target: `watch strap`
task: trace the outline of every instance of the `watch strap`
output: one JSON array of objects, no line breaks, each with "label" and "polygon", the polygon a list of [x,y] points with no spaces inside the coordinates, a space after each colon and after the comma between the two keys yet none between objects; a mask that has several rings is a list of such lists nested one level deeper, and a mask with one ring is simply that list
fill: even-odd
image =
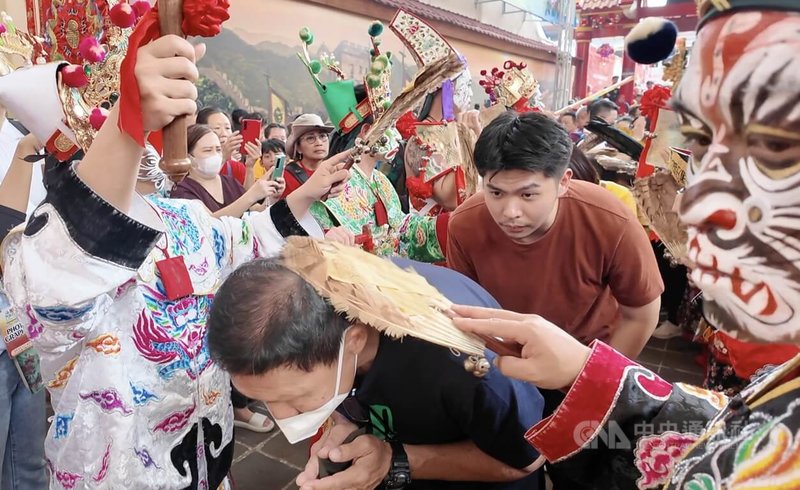
[{"label": "watch strap", "polygon": [[390,445],[392,449],[392,457],[390,469],[384,481],[384,488],[392,490],[404,488],[411,484],[411,475],[410,466],[406,452],[402,443],[395,441],[387,441]]}]

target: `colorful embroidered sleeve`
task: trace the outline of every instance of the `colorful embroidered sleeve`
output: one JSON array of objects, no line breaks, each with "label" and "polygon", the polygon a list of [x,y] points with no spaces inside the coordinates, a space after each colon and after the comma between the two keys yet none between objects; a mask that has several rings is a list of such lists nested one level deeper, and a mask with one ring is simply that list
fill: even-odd
[{"label": "colorful embroidered sleeve", "polygon": [[311,207],[310,211],[313,216],[316,220],[320,227],[324,230],[329,230],[338,226],[338,224],[333,221],[331,214],[326,207],[322,202],[315,202]]},{"label": "colorful embroidered sleeve", "polygon": [[268,257],[277,255],[285,242],[284,237],[296,235],[323,238],[323,232],[316,220],[309,214],[297,221],[285,200],[280,200],[266,211],[255,213],[249,213],[242,219],[224,217],[220,219],[208,218],[208,225],[203,226],[212,240],[217,264],[223,278],[244,262],[260,257]]},{"label": "colorful embroidered sleeve", "polygon": [[449,215],[441,215],[437,217],[421,216],[403,213],[401,209],[399,198],[386,177],[381,174],[382,186],[391,188],[391,192],[387,191],[383,193],[390,198],[388,209],[390,228],[396,231],[400,243],[398,255],[422,262],[433,263],[445,261],[447,220]]},{"label": "colorful embroidered sleeve", "polygon": [[525,438],[554,464],[555,470],[579,482],[602,481],[607,488],[660,488],[666,481],[673,467],[699,437],[707,424],[728,402],[724,395],[682,384],[671,385],[652,372],[629,360],[601,342],[594,341],[590,358],[563,402],[553,414],[529,430]]},{"label": "colorful embroidered sleeve", "polygon": [[93,322],[102,317],[96,310],[104,310],[110,304],[116,289],[135,277],[138,267],[143,263],[162,232],[157,214],[140,198],[135,200],[129,215],[124,214],[102,199],[80,180],[71,167],[64,167],[50,184],[47,198],[32,214],[24,231],[10,234],[3,250],[6,289],[15,306],[20,309],[29,304],[37,316],[53,328],[62,328],[78,335],[91,329]]}]

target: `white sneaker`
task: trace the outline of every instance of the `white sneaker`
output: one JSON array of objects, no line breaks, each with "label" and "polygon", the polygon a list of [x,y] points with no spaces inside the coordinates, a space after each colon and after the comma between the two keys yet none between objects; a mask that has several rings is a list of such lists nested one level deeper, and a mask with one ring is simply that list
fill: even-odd
[{"label": "white sneaker", "polygon": [[667,320],[660,324],[655,330],[652,335],[652,337],[662,340],[665,340],[680,336],[682,335],[682,328],[678,326]]}]

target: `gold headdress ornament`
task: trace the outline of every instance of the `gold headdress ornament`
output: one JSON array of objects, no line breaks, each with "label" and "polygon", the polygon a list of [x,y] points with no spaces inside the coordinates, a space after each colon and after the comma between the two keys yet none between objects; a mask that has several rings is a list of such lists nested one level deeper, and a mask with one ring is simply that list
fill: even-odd
[{"label": "gold headdress ornament", "polygon": [[455,51],[446,56],[424,67],[393,101],[391,105],[370,127],[362,141],[357,141],[356,145],[368,149],[381,145],[381,140],[386,138],[385,132],[392,129],[401,116],[417,107],[428,93],[445,80],[461,71],[464,67]]},{"label": "gold headdress ornament", "polygon": [[682,223],[678,214],[673,208],[681,187],[670,172],[662,171],[658,171],[635,182],[633,192],[638,207],[642,214],[647,217],[649,228],[656,233],[668,252],[672,261],[681,264],[686,264],[688,236],[686,226]]},{"label": "gold headdress ornament", "polygon": [[[318,60],[311,58],[308,47],[312,45],[315,39],[313,32],[307,26],[300,29],[299,36],[302,43],[302,52],[297,55],[308,70],[324,104],[332,123],[347,134],[371,114],[375,120],[391,105],[391,83],[392,56],[391,52],[382,52],[380,48],[381,42],[380,37],[384,30],[383,23],[373,20],[368,30],[371,46],[369,53],[370,68],[363,80],[367,96],[361,103],[357,103],[355,92],[355,80],[349,79],[332,53],[323,53]],[[324,82],[319,76],[323,68],[334,74],[336,81]]]},{"label": "gold headdress ornament", "polygon": [[45,48],[41,39],[24,32],[16,28],[12,19],[6,12],[0,12],[0,76],[4,76],[20,68],[34,64],[42,64],[46,62],[45,54]]},{"label": "gold headdress ornament", "polygon": [[525,108],[528,102],[534,95],[539,87],[539,83],[528,69],[524,62],[517,63],[508,59],[504,64],[502,69],[495,67],[490,71],[484,70],[480,72],[484,79],[478,82],[494,104],[499,104],[507,108],[513,108],[520,111]]},{"label": "gold headdress ornament", "polygon": [[[53,49],[71,49],[70,56],[57,52],[51,54],[52,60],[62,58],[75,63],[61,69],[61,82],[59,86],[59,94],[63,104],[68,125],[74,131],[78,146],[84,151],[88,149],[101,125],[105,122],[108,110],[115,104],[119,96],[121,66],[127,52],[128,39],[132,31],[129,27],[119,27],[135,21],[137,14],[130,9],[132,19],[118,21],[119,10],[126,2],[118,0],[106,0],[104,9],[99,8],[97,13],[103,21],[91,24],[87,32],[78,33],[82,38],[78,39],[78,49],[75,51],[75,40],[61,41],[67,46],[61,46],[53,42]],[[63,37],[58,33],[53,32],[51,27],[51,36]],[[143,2],[134,2],[138,8]],[[140,10],[139,16],[144,14],[146,10]],[[67,1],[61,8],[68,8]]]},{"label": "gold headdress ornament", "polygon": [[348,247],[331,241],[319,241],[305,237],[290,237],[282,253],[283,264],[306,281],[340,313],[345,314],[349,319],[361,322],[374,328],[391,337],[401,339],[406,336],[412,336],[472,356],[473,363],[468,366],[476,375],[485,374],[489,367],[484,357],[484,342],[457,329],[446,312],[453,304],[421,276],[409,270],[404,270],[389,261],[375,256],[355,247]]},{"label": "gold headdress ornament", "polygon": [[672,82],[673,87],[677,87],[679,84],[684,74],[688,59],[688,55],[685,38],[678,38],[676,45],[676,52],[669,61],[665,61],[665,68],[663,74],[663,80]]},{"label": "gold headdress ornament", "polygon": [[[453,52],[458,53],[435,28],[421,19],[401,9],[395,15],[389,25],[390,28],[410,52],[420,70]],[[452,99],[452,105],[464,111],[469,109],[472,97],[472,79],[466,60],[463,56],[458,55],[462,65],[461,70],[431,89],[431,94],[440,88],[448,91],[447,98]],[[452,108],[443,102],[443,111],[446,119],[452,119]]]},{"label": "gold headdress ornament", "polygon": [[[147,1],[138,1],[131,4],[118,0],[94,1],[59,0],[52,2],[46,27],[47,38],[32,49],[23,43],[25,53],[32,52],[40,58],[46,58],[54,63],[23,67],[0,82],[0,101],[26,125],[46,147],[49,153],[63,161],[68,159],[80,149],[88,149],[101,125],[105,122],[108,110],[118,99],[120,67],[127,51],[127,43],[132,24],[151,7]],[[30,42],[39,40],[17,36],[16,46],[20,45],[19,38]],[[36,106],[36,112],[25,108],[29,105]],[[6,26],[7,32],[1,36],[6,38],[10,31]],[[0,53],[4,39],[0,39]],[[57,95],[51,97],[51,90]]]}]

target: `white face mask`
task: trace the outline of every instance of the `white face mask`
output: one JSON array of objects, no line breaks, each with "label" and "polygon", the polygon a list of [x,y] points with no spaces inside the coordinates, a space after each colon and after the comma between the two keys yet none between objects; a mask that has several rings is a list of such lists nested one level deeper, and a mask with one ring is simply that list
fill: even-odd
[{"label": "white face mask", "polygon": [[222,154],[216,154],[211,156],[203,158],[194,158],[194,166],[198,173],[207,178],[213,177],[219,173],[222,167]]},{"label": "white face mask", "polygon": [[[335,411],[342,402],[349,396],[349,392],[339,393],[341,381],[342,373],[344,350],[344,335],[339,350],[337,373],[334,395],[331,399],[320,407],[312,411],[306,412],[290,417],[282,419],[275,418],[276,423],[291,445],[309,438],[315,435],[326,421]],[[354,369],[357,368],[357,356],[356,354]]]}]

